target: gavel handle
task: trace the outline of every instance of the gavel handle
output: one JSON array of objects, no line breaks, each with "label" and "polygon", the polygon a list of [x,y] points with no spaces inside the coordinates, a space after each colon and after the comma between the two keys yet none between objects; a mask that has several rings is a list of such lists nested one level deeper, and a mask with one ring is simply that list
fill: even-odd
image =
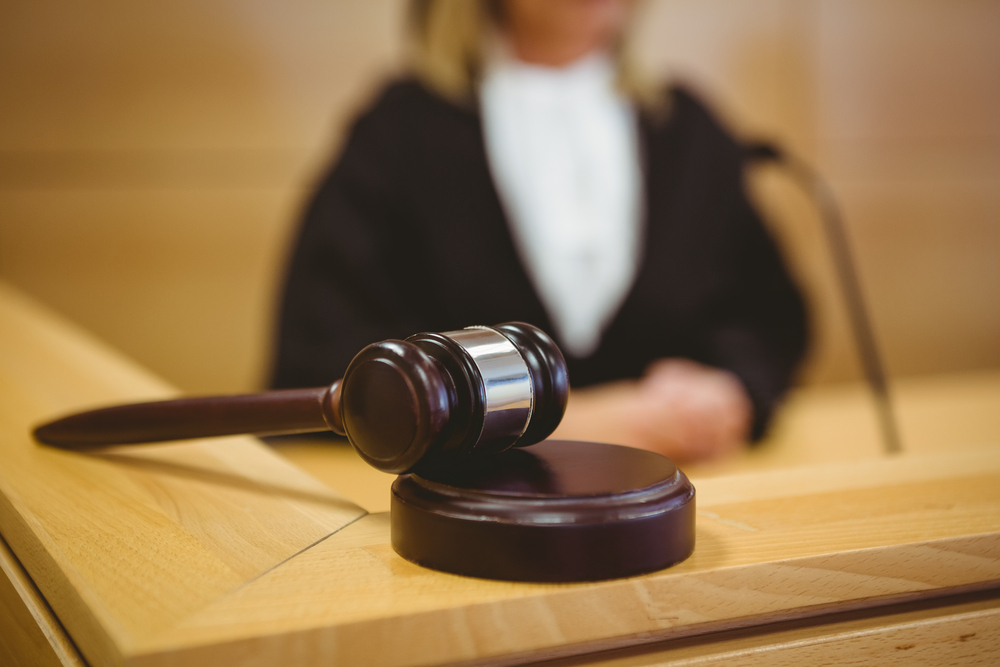
[{"label": "gavel handle", "polygon": [[282,390],[253,394],[190,398],[115,406],[71,415],[35,428],[34,435],[40,442],[67,449],[85,449],[107,445],[137,443],[240,434],[277,435],[331,430],[344,435],[340,409],[341,380],[337,381],[328,387]]}]

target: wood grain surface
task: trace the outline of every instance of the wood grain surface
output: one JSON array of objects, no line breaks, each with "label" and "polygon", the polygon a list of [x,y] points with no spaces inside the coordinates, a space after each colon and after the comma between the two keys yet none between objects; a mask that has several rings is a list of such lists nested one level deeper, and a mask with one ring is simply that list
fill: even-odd
[{"label": "wood grain surface", "polygon": [[[990,447],[706,478],[698,482],[697,545],[693,557],[674,568],[641,577],[588,584],[534,585],[472,579],[430,571],[400,559],[389,546],[388,514],[367,514],[252,440],[239,437],[142,448],[120,447],[95,457],[48,450],[29,441],[27,427],[56,413],[103,401],[154,398],[170,392],[126,361],[7,289],[2,289],[0,307],[0,531],[88,662],[115,665],[415,665],[531,662],[790,622],[1000,587],[1000,448]],[[966,621],[993,628],[993,611],[967,609],[935,623],[897,622],[901,646],[922,627],[952,630]],[[787,655],[811,661],[808,652],[793,637],[785,641]],[[868,634],[845,627],[829,635],[864,643]]]},{"label": "wood grain surface", "polygon": [[892,606],[874,611],[849,612],[824,618],[776,624],[763,631],[753,628],[665,642],[548,662],[545,667],[667,667],[723,665],[727,667],[825,665],[897,665],[937,667],[941,665],[993,665],[1000,650],[1000,596],[993,592],[933,601],[929,604]]},{"label": "wood grain surface", "polygon": [[0,665],[30,665],[36,667],[81,667],[85,664],[64,630],[44,599],[9,548],[4,540],[0,539],[0,620]]},{"label": "wood grain surface", "polygon": [[364,511],[278,457],[255,439],[235,437],[153,447],[123,447],[88,456],[39,446],[30,437],[31,426],[62,413],[106,402],[167,397],[171,389],[71,326],[57,320],[7,287],[0,287],[0,531],[90,662],[122,663],[137,644],[213,600],[242,585],[364,515]]},{"label": "wood grain surface", "polygon": [[388,545],[388,514],[370,515],[238,591],[201,610],[163,636],[159,658],[177,657],[176,648],[185,644],[184,659],[198,665],[221,657],[217,640],[237,654],[275,661],[292,654],[305,664],[318,653],[335,664],[436,664],[520,655],[538,659],[566,651],[592,651],[656,638],[686,636],[937,595],[960,589],[996,586],[1000,581],[1000,455],[989,451],[957,456],[894,461],[705,480],[699,490],[698,544],[691,559],[671,569],[644,577],[586,585],[532,585],[474,580],[432,572],[398,559]]}]

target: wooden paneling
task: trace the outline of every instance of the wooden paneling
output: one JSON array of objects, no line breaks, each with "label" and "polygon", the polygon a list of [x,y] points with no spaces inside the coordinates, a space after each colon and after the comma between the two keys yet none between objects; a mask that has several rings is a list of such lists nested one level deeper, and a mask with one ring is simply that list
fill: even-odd
[{"label": "wooden paneling", "polygon": [[312,182],[331,156],[350,116],[395,66],[402,7],[400,0],[322,2],[306,0],[286,4],[182,1],[139,5],[113,0],[83,7],[67,2],[32,3],[15,0],[0,6],[0,205],[0,273],[191,392],[243,391],[263,384],[267,372],[276,288],[283,270],[287,240]]},{"label": "wooden paneling", "polygon": [[1000,220],[1000,39],[1000,4],[978,0],[951,2],[888,0],[819,3],[817,124],[821,162],[841,194],[891,371],[902,373],[922,373],[1000,364]]},{"label": "wooden paneling", "polygon": [[[896,376],[1000,366],[1000,241],[1000,39],[1000,4],[979,0],[831,0],[795,1],[666,0],[650,3],[642,32],[647,43],[642,51],[657,72],[695,81],[728,120],[744,134],[771,137],[810,160],[826,175],[840,198],[887,365]],[[811,207],[783,178],[771,170],[753,179],[759,202],[769,214],[813,303],[815,346],[804,380],[818,382],[858,377],[856,357],[828,256]]]},{"label": "wooden paneling", "polygon": [[11,225],[0,228],[0,264],[8,274],[22,277],[25,287],[44,297],[56,296],[54,306],[101,337],[119,341],[120,349],[136,358],[153,359],[167,366],[171,377],[188,378],[187,391],[213,392],[252,387],[262,381],[262,361],[268,357],[276,286],[286,244],[283,229],[274,222],[298,206],[299,188],[220,189],[216,188],[121,190],[79,188],[68,190],[36,189],[0,192],[0,207],[10,219],[33,221],[31,225]]},{"label": "wooden paneling", "polygon": [[62,0],[41,3],[13,0],[4,3],[0,33],[0,59],[5,100],[0,145],[4,150],[221,150],[295,148],[326,152],[331,131],[358,94],[370,89],[396,51],[401,5],[398,0],[367,2],[304,0],[278,5],[260,1],[190,0],[136,4],[123,0],[109,0],[84,6]]},{"label": "wooden paneling", "polygon": [[[264,382],[267,371],[275,296],[289,236],[316,173],[334,152],[347,120],[400,61],[404,0],[298,0],[281,4],[219,0],[136,4],[118,0],[82,5],[57,0],[41,3],[13,0],[0,6],[0,254],[0,275],[43,299],[189,392],[246,390]],[[732,125],[744,134],[773,137],[816,163],[840,195],[889,369],[897,376],[1000,367],[1000,181],[1000,4],[978,0],[649,0],[638,20],[638,50],[655,74],[691,81]],[[811,206],[778,174],[755,175],[754,191],[786,247],[814,305],[815,346],[803,380],[813,383],[858,377],[855,355],[827,254]]]}]

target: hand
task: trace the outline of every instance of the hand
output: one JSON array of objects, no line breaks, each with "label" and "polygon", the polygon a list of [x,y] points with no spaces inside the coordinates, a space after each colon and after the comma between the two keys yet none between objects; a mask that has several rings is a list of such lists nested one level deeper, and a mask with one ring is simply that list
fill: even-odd
[{"label": "hand", "polygon": [[634,413],[633,437],[634,446],[655,451],[683,461],[712,459],[735,452],[747,439],[752,419],[752,405],[740,380],[731,372],[707,366],[685,359],[664,359],[651,365],[639,383]]},{"label": "hand", "polygon": [[717,458],[737,451],[747,439],[752,418],[752,405],[741,382],[731,372],[702,365],[686,359],[664,359],[653,363],[641,380],[616,382],[572,392],[564,419],[552,437],[604,441],[655,451],[680,463]]}]

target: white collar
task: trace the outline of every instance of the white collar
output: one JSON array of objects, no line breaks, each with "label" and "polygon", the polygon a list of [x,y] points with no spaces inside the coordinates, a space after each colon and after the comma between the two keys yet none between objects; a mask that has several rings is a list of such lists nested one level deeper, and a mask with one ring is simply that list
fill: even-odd
[{"label": "white collar", "polygon": [[615,91],[615,67],[606,53],[596,53],[563,67],[544,67],[518,61],[502,50],[495,50],[485,69],[480,95],[485,140],[490,167],[522,260],[556,329],[555,333],[566,352],[581,358],[596,350],[603,332],[627,295],[637,269],[640,241],[642,187],[635,113],[628,101]]}]

